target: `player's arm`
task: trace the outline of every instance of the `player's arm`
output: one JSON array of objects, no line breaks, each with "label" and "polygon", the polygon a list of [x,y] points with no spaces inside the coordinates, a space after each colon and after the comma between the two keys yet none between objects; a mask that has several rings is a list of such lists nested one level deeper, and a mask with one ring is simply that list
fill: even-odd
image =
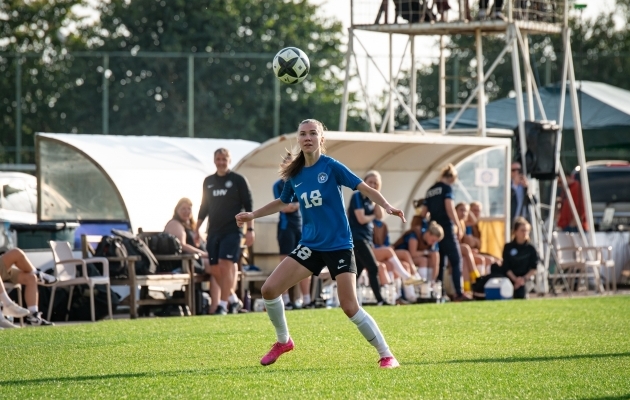
[{"label": "player's arm", "polygon": [[283,203],[280,199],[276,199],[264,206],[252,212],[242,212],[236,215],[236,220],[239,227],[246,223],[251,223],[254,219],[280,212],[284,208],[286,207],[287,203]]},{"label": "player's arm", "polygon": [[[207,187],[207,180],[204,180],[203,184],[202,195],[202,201],[199,209],[195,232],[197,239],[199,235],[199,228],[200,226],[208,215],[208,207],[209,199]],[[208,220],[208,227],[210,223]]]},{"label": "player's arm", "polygon": [[369,186],[363,182],[358,184],[357,188],[362,194],[366,196],[371,200],[384,209],[387,214],[399,216],[403,222],[406,222],[403,211],[395,208],[390,204],[387,201],[382,195],[382,194]]}]

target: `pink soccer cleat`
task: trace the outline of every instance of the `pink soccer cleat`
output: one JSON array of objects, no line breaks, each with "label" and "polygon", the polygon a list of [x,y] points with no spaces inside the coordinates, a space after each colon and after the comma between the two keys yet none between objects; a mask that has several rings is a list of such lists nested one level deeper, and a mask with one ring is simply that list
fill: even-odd
[{"label": "pink soccer cleat", "polygon": [[389,369],[400,367],[400,365],[398,361],[393,357],[384,357],[379,360],[380,368]]},{"label": "pink soccer cleat", "polygon": [[274,363],[281,355],[294,349],[294,344],[293,340],[289,337],[289,342],[285,343],[276,342],[272,347],[270,351],[261,359],[261,365],[266,366]]}]

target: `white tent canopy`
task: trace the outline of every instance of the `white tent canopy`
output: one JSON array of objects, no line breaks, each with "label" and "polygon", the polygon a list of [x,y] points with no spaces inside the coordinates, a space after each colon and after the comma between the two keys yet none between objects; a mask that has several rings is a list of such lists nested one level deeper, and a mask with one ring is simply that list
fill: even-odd
[{"label": "white tent canopy", "polygon": [[[506,151],[505,169],[509,170],[509,158],[511,154],[511,143],[510,139],[464,136],[422,135],[410,133],[382,134],[351,132],[325,132],[327,154],[343,163],[361,177],[369,170],[377,170],[382,174],[383,182],[382,194],[395,206],[404,210],[409,220],[413,213],[413,200],[424,196],[427,190],[437,179],[442,168],[450,162],[455,165],[477,152],[494,147],[503,147]],[[272,185],[278,178],[279,165],[287,150],[297,148],[296,134],[287,134],[268,140],[242,159],[233,169],[247,177],[252,187],[255,209],[273,200]],[[275,234],[277,215],[259,219],[260,228],[256,227],[257,237],[255,247],[256,253],[270,254],[277,253]],[[391,232],[400,232],[405,227],[389,215],[386,220]],[[509,180],[505,184],[508,199]],[[509,199],[505,203],[509,209]],[[345,191],[346,199],[350,192]],[[510,175],[505,174],[508,180]]]},{"label": "white tent canopy", "polygon": [[38,216],[42,221],[58,220],[99,221],[128,221],[134,231],[140,227],[147,231],[161,231],[172,215],[174,207],[180,198],[187,197],[193,201],[193,213],[195,217],[201,201],[203,178],[215,172],[213,154],[216,149],[223,147],[231,152],[232,166],[260,145],[256,142],[241,140],[162,137],[150,136],[118,136],[75,134],[57,134],[39,133],[36,140],[39,187],[48,189],[49,194],[39,199]]}]

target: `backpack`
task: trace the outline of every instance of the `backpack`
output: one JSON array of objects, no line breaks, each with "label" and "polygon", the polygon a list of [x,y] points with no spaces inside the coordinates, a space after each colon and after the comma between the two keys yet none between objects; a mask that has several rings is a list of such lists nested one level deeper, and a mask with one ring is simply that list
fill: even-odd
[{"label": "backpack", "polygon": [[[129,255],[125,246],[124,246],[121,238],[112,236],[103,236],[96,249],[94,255],[96,257],[118,257],[125,258]],[[109,275],[113,278],[118,278],[127,277],[128,273],[126,261],[109,261]],[[103,273],[102,268],[102,264],[98,263],[97,267],[102,276]]]},{"label": "backpack", "polygon": [[182,245],[179,239],[172,235],[168,233],[161,233],[147,237],[147,243],[149,247],[153,254],[160,255],[178,255],[182,253]]},{"label": "backpack", "polygon": [[[146,237],[147,244],[152,253],[158,255],[180,255],[182,252],[182,245],[179,239],[172,235],[167,233],[160,233]],[[182,262],[178,261],[162,260],[158,266],[158,272],[162,273],[166,272],[169,273],[178,268],[182,268]]]},{"label": "backpack", "polygon": [[157,270],[158,262],[154,255],[144,241],[138,238],[130,232],[115,229],[111,229],[113,234],[121,238],[123,244],[126,249],[129,256],[140,256],[140,260],[135,262],[135,271],[136,275],[147,275],[154,274]]}]

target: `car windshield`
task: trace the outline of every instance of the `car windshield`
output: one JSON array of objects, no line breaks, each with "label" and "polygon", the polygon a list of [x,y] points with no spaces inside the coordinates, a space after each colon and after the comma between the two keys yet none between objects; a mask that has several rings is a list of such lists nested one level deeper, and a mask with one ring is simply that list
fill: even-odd
[{"label": "car windshield", "polygon": [[617,202],[630,202],[630,168],[625,168],[622,170],[613,170],[591,171],[588,172],[591,197],[592,202],[606,203]]}]

